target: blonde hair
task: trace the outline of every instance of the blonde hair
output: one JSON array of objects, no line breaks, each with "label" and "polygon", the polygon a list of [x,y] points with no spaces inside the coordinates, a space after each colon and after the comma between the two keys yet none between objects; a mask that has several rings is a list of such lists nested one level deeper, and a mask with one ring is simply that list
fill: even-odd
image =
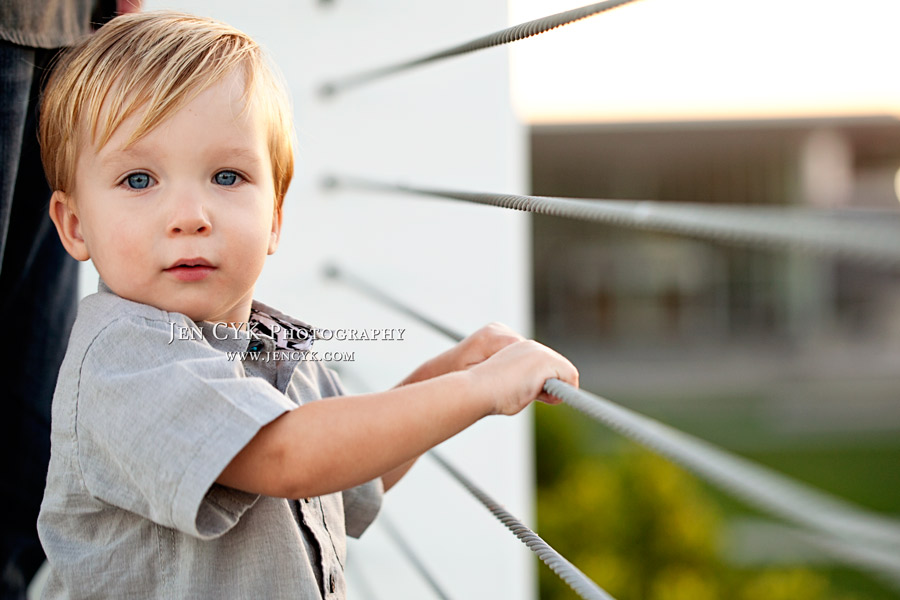
[{"label": "blonde hair", "polygon": [[275,185],[276,208],[280,208],[293,174],[293,131],[290,102],[278,72],[269,62],[259,45],[243,32],[215,20],[176,12],[156,11],[119,16],[67,52],[54,69],[42,100],[39,136],[43,163],[51,189],[72,193],[74,187],[77,152],[88,144],[102,148],[125,119],[140,110],[146,111],[127,143],[134,143],[199,94],[239,68],[243,69],[245,88],[245,108],[252,103],[261,110],[269,126],[268,141]]}]

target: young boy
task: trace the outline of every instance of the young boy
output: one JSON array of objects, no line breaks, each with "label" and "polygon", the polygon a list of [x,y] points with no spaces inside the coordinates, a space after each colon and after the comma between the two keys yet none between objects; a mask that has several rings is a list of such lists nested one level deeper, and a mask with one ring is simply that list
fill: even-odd
[{"label": "young boy", "polygon": [[[53,408],[51,464],[38,527],[51,568],[46,597],[144,597],[343,598],[345,534],[359,535],[377,514],[382,490],[396,483],[418,455],[489,414],[515,414],[536,398],[554,402],[540,391],[545,380],[555,376],[577,385],[577,372],[565,358],[500,326],[490,325],[420,367],[398,387],[381,393],[345,397],[336,376],[317,362],[289,360],[298,353],[275,353],[280,349],[304,350],[312,343],[312,328],[251,299],[266,256],[276,250],[281,230],[282,204],[292,173],[291,121],[287,98],[255,43],[239,31],[211,20],[173,13],[147,13],[116,18],[65,57],[56,69],[42,104],[41,142],[46,171],[54,193],[49,212],[67,251],[78,260],[92,259],[102,279],[99,292],[82,301],[59,378]],[[226,353],[251,349],[282,360],[229,360]],[[267,330],[281,333],[273,337],[253,333]]]}]

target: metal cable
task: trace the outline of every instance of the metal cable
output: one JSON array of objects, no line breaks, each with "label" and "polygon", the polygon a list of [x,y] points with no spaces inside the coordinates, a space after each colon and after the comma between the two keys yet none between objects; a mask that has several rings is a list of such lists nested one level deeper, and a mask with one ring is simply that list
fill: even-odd
[{"label": "metal cable", "polygon": [[323,273],[326,278],[339,280],[363,292],[376,298],[381,302],[399,312],[405,314],[456,341],[461,341],[465,336],[458,332],[444,326],[421,313],[383,293],[375,286],[355,275],[339,268],[333,264],[329,264],[323,269]]},{"label": "metal cable", "polygon": [[847,544],[839,538],[831,536],[806,532],[797,532],[796,537],[809,545],[816,546],[831,556],[836,557],[845,564],[853,566],[863,571],[870,573],[887,585],[896,590],[900,590],[900,558],[896,551],[887,551],[878,547],[868,547],[855,544]]},{"label": "metal cable", "polygon": [[331,96],[337,93],[392,74],[432,62],[475,51],[522,40],[586,18],[631,2],[636,0],[607,0],[601,2],[551,15],[504,29],[456,46],[408,61],[366,71],[325,83],[320,88],[320,95]]},{"label": "metal cable", "polygon": [[[888,580],[896,582],[900,573],[900,561],[884,560],[885,556],[900,555],[900,521],[868,511],[720,449],[713,445],[556,379],[548,379],[543,390],[623,435],[672,460],[748,504],[819,532],[830,539],[832,547],[840,546],[848,550],[832,553],[838,558],[853,557],[853,565],[875,556],[867,565],[869,570],[885,574]],[[391,298],[391,306],[405,306],[401,301]],[[386,294],[380,292],[375,298],[381,300]],[[432,320],[421,321],[431,327]],[[417,311],[411,310],[405,314],[416,315]],[[458,342],[458,337],[449,336]]]},{"label": "metal cable", "polygon": [[325,180],[326,187],[340,187],[438,197],[535,213],[604,223],[610,225],[682,235],[722,242],[780,249],[790,249],[813,254],[832,255],[892,266],[900,265],[900,212],[876,210],[820,210],[791,207],[765,207],[754,205],[719,205],[652,201],[596,200],[468,192],[425,188],[371,181],[363,179],[330,177]]},{"label": "metal cable", "polygon": [[[900,521],[868,511],[814,489],[714,446],[706,442],[557,379],[548,379],[543,390],[562,400],[567,404],[629,438],[674,461],[748,504],[833,537],[849,537],[867,544],[876,544],[900,554]],[[895,566],[900,573],[900,561]]]},{"label": "metal cable", "polygon": [[446,461],[438,452],[432,450],[428,454],[434,459],[455,479],[462,485],[533,552],[574,591],[581,597],[587,600],[613,600],[613,598],[536,534]]},{"label": "metal cable", "polygon": [[450,596],[446,592],[428,568],[422,561],[406,539],[390,519],[385,514],[381,514],[378,519],[388,535],[414,568],[419,575],[425,580],[438,597],[444,600],[450,600]]},{"label": "metal cable", "polygon": [[[765,546],[780,549],[787,543],[796,541],[827,556],[838,559],[842,564],[851,565],[876,577],[891,587],[900,590],[900,557],[897,552],[890,552],[878,546],[862,546],[858,544],[848,544],[838,538],[766,520],[751,520],[740,527],[747,527],[756,532],[762,531],[766,536]],[[755,561],[742,563],[746,565],[759,564],[759,558]],[[740,561],[740,554],[735,557]]]}]

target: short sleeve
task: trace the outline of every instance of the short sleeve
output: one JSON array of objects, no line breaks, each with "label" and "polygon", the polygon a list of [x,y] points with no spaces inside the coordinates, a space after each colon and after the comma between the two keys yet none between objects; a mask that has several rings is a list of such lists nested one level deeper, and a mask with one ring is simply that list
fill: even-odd
[{"label": "short sleeve", "polygon": [[[211,347],[204,339],[171,339],[171,322],[130,315],[111,322],[92,341],[83,360],[78,389],[76,428],[79,462],[87,489],[98,499],[140,515],[159,524],[201,538],[214,538],[230,530],[258,496],[214,484],[221,472],[262,427],[296,406],[263,379],[247,377],[240,362]],[[185,316],[170,313],[177,326],[196,328]]]}]

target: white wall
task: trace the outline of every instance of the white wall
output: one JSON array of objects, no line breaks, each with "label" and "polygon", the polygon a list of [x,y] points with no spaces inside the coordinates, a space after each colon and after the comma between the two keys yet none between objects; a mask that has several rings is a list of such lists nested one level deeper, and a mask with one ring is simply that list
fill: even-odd
[{"label": "white wall", "polygon": [[[453,327],[469,332],[493,319],[527,332],[530,326],[528,219],[522,214],[444,201],[353,192],[323,193],[317,184],[324,174],[332,172],[463,189],[522,192],[525,186],[524,131],[510,109],[506,50],[492,49],[384,80],[326,102],[316,97],[315,90],[324,79],[439,49],[506,26],[506,2],[463,0],[451,3],[339,0],[323,5],[316,1],[261,0],[251,3],[234,0],[146,0],[146,9],[173,8],[220,18],[253,35],[267,47],[286,75],[294,101],[300,145],[296,163],[298,172],[287,199],[282,248],[269,260],[256,297],[315,325],[332,328],[406,328],[404,342],[320,343],[320,350],[356,351],[356,361],[343,366],[346,383],[359,390],[389,388],[425,359],[450,345],[440,336],[342,286],[322,280],[322,263],[333,259]],[[387,497],[385,508],[454,598],[530,598],[536,594],[534,563],[529,552],[426,457]],[[444,453],[520,518],[532,523],[531,418],[527,413],[514,418],[490,417],[444,445]],[[377,525],[351,548],[348,567],[352,598],[433,598]]]}]

